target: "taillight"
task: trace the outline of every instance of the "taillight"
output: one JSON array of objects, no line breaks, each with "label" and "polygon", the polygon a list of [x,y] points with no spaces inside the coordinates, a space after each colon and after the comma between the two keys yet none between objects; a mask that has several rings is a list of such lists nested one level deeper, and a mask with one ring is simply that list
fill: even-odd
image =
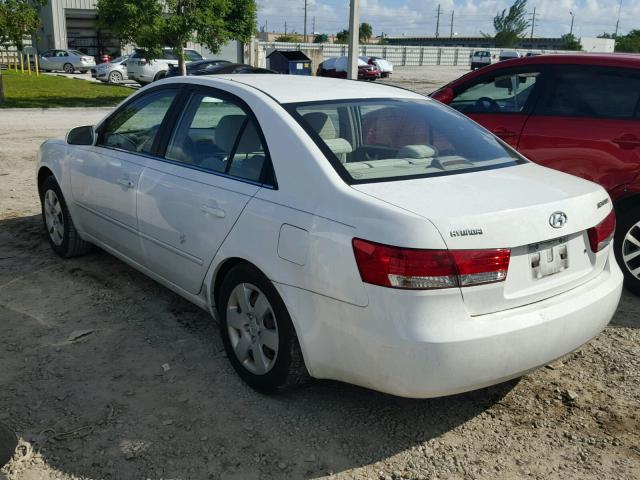
[{"label": "taillight", "polygon": [[600,251],[608,245],[612,239],[616,228],[616,220],[614,211],[612,210],[603,221],[594,227],[587,230],[591,249],[594,253]]},{"label": "taillight", "polygon": [[354,253],[361,277],[364,282],[387,287],[405,289],[418,289],[422,290],[469,286],[504,281],[507,275],[510,257],[510,249],[458,250],[428,250],[404,248],[385,245],[354,238],[353,243]]}]

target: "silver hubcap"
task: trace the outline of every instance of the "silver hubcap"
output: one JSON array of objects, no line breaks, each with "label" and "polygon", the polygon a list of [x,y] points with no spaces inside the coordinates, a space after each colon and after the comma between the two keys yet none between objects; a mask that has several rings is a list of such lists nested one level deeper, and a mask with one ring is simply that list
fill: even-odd
[{"label": "silver hubcap", "polygon": [[624,238],[622,246],[622,255],[624,263],[629,272],[636,278],[640,279],[640,222],[638,222],[628,230]]},{"label": "silver hubcap", "polygon": [[277,323],[271,304],[261,290],[249,283],[241,283],[234,288],[229,299],[226,312],[226,320],[229,338],[236,357],[245,368],[254,374],[261,375],[268,373],[273,367],[277,357],[279,342]]},{"label": "silver hubcap", "polygon": [[112,73],[111,74],[111,80],[113,83],[117,83],[121,81],[122,77],[120,73],[118,72],[114,72]]},{"label": "silver hubcap", "polygon": [[64,236],[64,219],[60,202],[56,194],[53,190],[47,190],[44,199],[44,211],[46,227],[49,235],[53,243],[58,246],[62,244]]}]

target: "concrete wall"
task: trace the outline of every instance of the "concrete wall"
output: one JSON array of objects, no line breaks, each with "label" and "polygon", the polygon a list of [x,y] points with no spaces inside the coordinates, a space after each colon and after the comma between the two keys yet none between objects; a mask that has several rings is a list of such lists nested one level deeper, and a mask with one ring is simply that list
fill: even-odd
[{"label": "concrete wall", "polygon": [[613,39],[600,38],[588,37],[582,37],[580,40],[582,47],[583,52],[600,53],[613,53],[615,49],[615,40]]}]

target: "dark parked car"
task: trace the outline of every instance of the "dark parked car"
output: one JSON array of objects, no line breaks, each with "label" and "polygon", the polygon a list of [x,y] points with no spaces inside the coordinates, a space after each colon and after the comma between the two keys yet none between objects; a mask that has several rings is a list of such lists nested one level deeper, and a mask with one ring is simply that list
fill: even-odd
[{"label": "dark parked car", "polygon": [[[189,73],[188,69],[188,75],[202,75],[225,74],[256,74],[254,73],[263,74],[261,73],[270,74],[277,74],[278,72],[268,69],[255,67],[245,64],[231,63],[227,62],[210,68],[207,68],[206,71],[201,71]],[[174,76],[179,74],[177,72]]]},{"label": "dark parked car", "polygon": [[[204,60],[191,62],[186,65],[187,75],[205,75],[223,65],[231,65],[232,63],[226,60],[221,60]],[[170,64],[166,77],[179,76],[180,74],[179,66],[175,64]]]},{"label": "dark parked car", "polygon": [[640,294],[640,56],[595,54],[536,55],[502,62],[463,76],[433,93],[432,97],[471,117],[534,162],[596,182],[606,188],[616,208],[617,222],[615,253],[625,275],[627,287]]}]

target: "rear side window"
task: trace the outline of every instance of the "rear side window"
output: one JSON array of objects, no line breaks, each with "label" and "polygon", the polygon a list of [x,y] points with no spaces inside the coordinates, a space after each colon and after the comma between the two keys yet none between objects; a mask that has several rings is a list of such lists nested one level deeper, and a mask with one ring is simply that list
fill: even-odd
[{"label": "rear side window", "polygon": [[124,106],[114,113],[106,122],[102,128],[98,144],[108,147],[140,153],[151,154],[154,142],[163,120],[171,105],[176,95],[176,90],[166,90],[148,94]]},{"label": "rear side window", "polygon": [[203,57],[197,52],[193,50],[184,50],[185,56],[188,61],[196,61],[203,60]]},{"label": "rear side window", "polygon": [[215,172],[223,173],[240,178],[257,182],[261,179],[263,168],[267,160],[267,156],[255,122],[240,106],[231,101],[213,96],[197,93],[192,96],[174,132],[166,153],[168,159]]},{"label": "rear side window", "polygon": [[523,112],[538,80],[540,72],[518,72],[520,73],[503,74],[499,76],[490,78],[469,87],[454,97],[450,106],[463,113],[519,113]]},{"label": "rear side window", "polygon": [[640,76],[630,71],[584,67],[579,68],[558,69],[552,79],[547,94],[541,99],[535,113],[542,115],[612,118],[624,119],[633,117],[640,97]]}]

